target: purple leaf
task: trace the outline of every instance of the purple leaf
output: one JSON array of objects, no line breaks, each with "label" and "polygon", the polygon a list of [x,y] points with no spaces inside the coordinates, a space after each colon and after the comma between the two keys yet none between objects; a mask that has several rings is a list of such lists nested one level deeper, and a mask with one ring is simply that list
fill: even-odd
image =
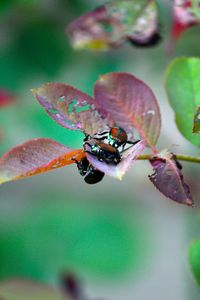
[{"label": "purple leaf", "polygon": [[[139,141],[138,143],[130,147],[122,153],[122,157],[121,161],[117,164],[109,164],[105,162],[98,160],[98,158],[93,155],[86,153],[87,158],[88,160],[92,165],[94,167],[107,175],[114,177],[121,180],[122,178],[128,170],[133,164],[137,158],[143,151],[145,149],[146,143],[143,141]],[[86,146],[86,150],[90,151],[90,148]]]},{"label": "purple leaf", "polygon": [[0,184],[5,182],[19,179],[39,174],[45,172],[67,165],[74,163],[74,158],[78,161],[82,159],[86,155],[82,149],[71,149],[50,139],[44,138],[40,138],[38,139],[34,139],[27,142],[12,149],[3,155],[0,159]]},{"label": "purple leaf", "polygon": [[176,156],[173,154],[165,151],[154,157],[150,161],[151,165],[153,166],[154,172],[153,174],[149,176],[151,181],[160,191],[163,194],[174,201],[179,202],[177,203],[185,204],[189,206],[193,205],[192,195],[191,195],[189,187],[184,181],[183,176],[181,172],[182,167],[180,163],[176,160]]},{"label": "purple leaf", "polygon": [[69,25],[67,30],[73,47],[76,49],[86,49],[99,51],[103,51],[118,47],[126,41],[127,37],[129,37],[139,43],[145,42],[153,36],[158,29],[158,12],[156,2],[153,0],[133,0],[126,0],[122,1],[111,1],[78,18]]},{"label": "purple leaf", "polygon": [[142,139],[146,141],[155,153],[156,151],[154,145],[155,145],[160,133],[161,119],[159,107],[156,99],[150,88],[143,82],[132,75],[127,73],[110,73],[103,76],[96,82],[94,90],[95,100],[97,103],[100,113],[105,117],[113,119],[114,123],[124,129],[127,133],[131,133],[133,135],[134,128],[137,129]]},{"label": "purple leaf", "polygon": [[119,46],[124,40],[124,38],[120,36],[120,32],[122,31],[123,27],[120,20],[116,17],[109,15],[106,5],[101,5],[103,6],[98,7],[92,11],[80,17],[73,22],[69,25],[67,30],[71,39],[72,45],[75,49],[87,49],[99,51],[103,51]]},{"label": "purple leaf", "polygon": [[82,92],[68,85],[60,83],[50,83],[39,87],[41,88],[33,89],[32,91],[34,95],[39,102],[44,108],[47,112],[57,123],[66,128],[83,131],[91,135],[99,131],[102,131],[109,128],[105,125],[110,122],[102,120],[102,119],[95,107],[94,99]]}]

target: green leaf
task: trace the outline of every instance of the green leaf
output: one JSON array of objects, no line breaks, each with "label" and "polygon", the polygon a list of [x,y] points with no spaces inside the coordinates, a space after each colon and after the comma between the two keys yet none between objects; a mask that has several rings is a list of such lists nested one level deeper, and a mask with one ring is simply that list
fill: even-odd
[{"label": "green leaf", "polygon": [[193,133],[200,133],[200,106],[198,106],[195,112],[194,118]]},{"label": "green leaf", "polygon": [[189,250],[189,261],[191,269],[196,280],[199,285],[200,285],[200,240],[196,240],[190,245]]},{"label": "green leaf", "polygon": [[12,6],[14,1],[12,0],[1,0],[0,5],[0,15],[7,11],[10,7],[11,6]]},{"label": "green leaf", "polygon": [[185,138],[195,145],[200,147],[200,139],[199,135],[193,134],[193,126],[194,116],[196,109],[200,104],[200,59],[196,58],[178,58],[171,63],[167,69],[165,78],[166,88],[169,100],[171,105],[175,112],[176,123],[178,128]]},{"label": "green leaf", "polygon": [[15,44],[14,43],[15,50],[18,55],[18,59],[22,65],[28,66],[30,72],[38,74],[44,74],[50,78],[56,76],[63,66],[67,61],[69,57],[69,54],[67,46],[67,42],[64,33],[62,33],[62,29],[56,22],[49,18],[34,15],[28,22],[26,22],[18,34]]},{"label": "green leaf", "polygon": [[[67,200],[64,192],[59,189],[50,187],[49,192],[45,192],[38,199],[38,192],[32,198],[33,207],[29,211],[29,206],[24,207],[24,202],[20,202],[19,207],[20,214],[15,221],[12,214],[3,219],[4,211],[2,208],[3,202],[0,205],[0,217],[1,221],[0,232],[0,279],[14,277],[30,278],[50,282],[56,282],[60,273],[63,270],[71,270],[76,273],[93,279],[116,280],[120,280],[125,276],[130,273],[136,277],[139,272],[149,263],[149,251],[152,247],[150,238],[151,234],[142,220],[140,208],[136,215],[131,208],[131,202],[125,206],[120,200],[122,196],[111,192],[109,198],[116,202],[114,210],[112,203],[101,203],[96,210],[96,205],[93,200],[92,195],[82,194],[77,197],[69,191]],[[101,200],[101,195],[96,194],[95,199]],[[13,207],[11,206],[10,213],[13,211]],[[26,300],[33,300],[27,297]],[[16,300],[14,299],[8,299],[3,300]]]}]

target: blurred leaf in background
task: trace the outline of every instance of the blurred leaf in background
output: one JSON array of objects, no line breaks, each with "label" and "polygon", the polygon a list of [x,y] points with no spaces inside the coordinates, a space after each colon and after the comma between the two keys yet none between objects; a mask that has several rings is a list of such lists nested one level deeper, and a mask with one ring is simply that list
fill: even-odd
[{"label": "blurred leaf in background", "polygon": [[82,274],[91,278],[98,278],[107,279],[120,278],[129,272],[136,273],[142,268],[146,259],[147,240],[145,237],[145,228],[131,209],[129,210],[119,203],[115,205],[115,209],[110,205],[100,205],[96,207],[96,203],[88,202],[85,198],[84,203],[80,201],[73,203],[73,195],[69,196],[67,201],[56,196],[49,196],[45,199],[37,199],[38,203],[34,209],[20,217],[20,224],[10,225],[6,224],[0,228],[0,247],[1,251],[0,260],[0,277],[3,278],[7,277],[11,274],[16,277],[29,277],[46,281],[52,280],[55,282],[57,276],[64,269],[69,270],[73,270],[78,274]]},{"label": "blurred leaf in background", "polygon": [[200,104],[200,91],[199,87],[200,81],[200,58],[177,58],[170,64],[166,72],[166,88],[169,100],[171,105],[175,112],[175,117],[176,123],[181,133],[192,143],[197,146],[200,146],[200,139],[198,135],[193,135],[193,127],[194,117],[196,109]]},{"label": "blurred leaf in background", "polygon": [[18,60],[22,63],[20,64],[26,66],[30,74],[36,73],[37,74],[45,75],[50,78],[55,77],[70,57],[67,49],[67,45],[65,37],[62,32],[62,28],[53,20],[49,19],[44,16],[32,16],[19,32],[18,38],[13,46],[13,51],[18,54]]},{"label": "blurred leaf in background", "polygon": [[198,285],[200,285],[200,240],[196,240],[190,245],[189,252],[189,261],[191,269]]},{"label": "blurred leaf in background", "polygon": [[200,133],[200,106],[197,106],[196,109],[194,116],[193,125],[193,133]]},{"label": "blurred leaf in background", "polygon": [[[58,22],[52,18],[35,11],[31,12],[30,9],[23,9],[21,18],[17,17],[13,21],[13,26],[16,26],[15,33],[9,43],[3,47],[0,53],[0,78],[1,86],[12,89],[17,89],[21,88],[25,81],[29,80],[35,76],[44,76],[49,79],[54,78],[58,73],[66,64],[70,57],[64,32],[62,32],[62,28]],[[24,16],[29,15],[29,18]],[[17,10],[16,13],[20,13]]]}]

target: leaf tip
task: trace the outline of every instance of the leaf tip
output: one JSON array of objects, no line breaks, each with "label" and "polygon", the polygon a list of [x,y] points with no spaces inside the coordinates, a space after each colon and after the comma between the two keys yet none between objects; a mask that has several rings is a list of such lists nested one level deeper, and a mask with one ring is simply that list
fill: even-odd
[{"label": "leaf tip", "polygon": [[123,176],[124,175],[120,174],[116,176],[117,179],[121,181],[122,181],[123,177]]},{"label": "leaf tip", "polygon": [[106,75],[100,75],[99,80],[101,82],[105,82],[106,80]]},{"label": "leaf tip", "polygon": [[115,178],[121,181],[123,178],[125,174],[125,172],[121,170],[117,170],[119,171],[117,172]]},{"label": "leaf tip", "polygon": [[192,199],[187,198],[185,202],[185,204],[193,208],[195,207],[194,203]]},{"label": "leaf tip", "polygon": [[34,96],[37,94],[38,90],[38,88],[34,88],[30,90]]}]

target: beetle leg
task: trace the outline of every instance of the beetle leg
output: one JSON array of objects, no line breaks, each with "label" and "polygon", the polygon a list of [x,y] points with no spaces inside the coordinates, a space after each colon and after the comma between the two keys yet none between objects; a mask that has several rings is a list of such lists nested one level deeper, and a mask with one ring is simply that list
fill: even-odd
[{"label": "beetle leg", "polygon": [[72,157],[71,160],[75,161],[76,165],[77,164],[80,162],[75,159],[77,158]]},{"label": "beetle leg", "polygon": [[125,149],[126,144],[129,144],[134,145],[138,143],[139,142],[141,141],[139,140],[135,140],[137,141],[125,141],[127,142],[123,144],[122,147],[122,151],[121,151],[122,153]]},{"label": "beetle leg", "polygon": [[93,138],[89,135],[87,134],[85,134],[85,139],[84,137],[83,142],[85,142]]},{"label": "beetle leg", "polygon": [[85,153],[87,153],[96,157],[99,155],[97,153],[91,152],[87,150],[85,150]]},{"label": "beetle leg", "polygon": [[110,131],[105,131],[103,132],[95,134],[98,136],[95,136],[94,134],[93,138],[97,140],[103,140],[109,137],[107,136],[109,132]]},{"label": "beetle leg", "polygon": [[109,132],[109,131],[105,131],[97,134],[99,135],[100,136],[110,133]]},{"label": "beetle leg", "polygon": [[125,143],[135,145],[136,144],[141,141],[139,140],[135,140],[137,141],[128,141]]},{"label": "beetle leg", "polygon": [[106,136],[102,137],[98,137],[100,138],[96,137],[92,137],[96,140],[104,140],[108,137]]},{"label": "beetle leg", "polygon": [[[90,147],[90,150],[92,146],[89,142],[85,142],[84,145],[84,146],[87,145]],[[85,152],[87,152],[86,150]]]}]

